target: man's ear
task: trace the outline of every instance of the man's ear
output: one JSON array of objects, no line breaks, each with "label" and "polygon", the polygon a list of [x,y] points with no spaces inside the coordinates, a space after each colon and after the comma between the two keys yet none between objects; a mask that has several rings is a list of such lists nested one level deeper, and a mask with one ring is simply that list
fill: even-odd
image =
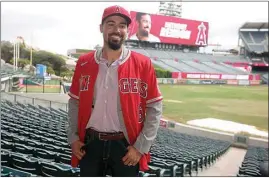
[{"label": "man's ear", "polygon": [[103,27],[101,23],[99,27],[100,28],[100,32],[103,33]]}]

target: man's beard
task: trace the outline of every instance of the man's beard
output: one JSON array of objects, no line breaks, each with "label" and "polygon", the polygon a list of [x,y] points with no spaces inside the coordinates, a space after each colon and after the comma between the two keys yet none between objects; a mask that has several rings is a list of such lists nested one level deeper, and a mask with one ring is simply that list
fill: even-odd
[{"label": "man's beard", "polygon": [[140,31],[140,36],[144,37],[148,37],[149,36],[149,32],[143,29],[141,30]]},{"label": "man's beard", "polygon": [[121,38],[120,41],[115,40],[111,39],[108,39],[108,47],[113,50],[119,50],[124,42],[124,40],[122,36],[119,37]]}]

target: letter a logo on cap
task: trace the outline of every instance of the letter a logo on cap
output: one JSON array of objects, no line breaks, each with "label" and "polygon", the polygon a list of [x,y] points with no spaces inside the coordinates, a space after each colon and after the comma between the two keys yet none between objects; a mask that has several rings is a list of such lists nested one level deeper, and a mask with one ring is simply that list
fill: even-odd
[{"label": "letter a logo on cap", "polygon": [[116,6],[116,12],[119,12],[120,11],[119,6]]}]

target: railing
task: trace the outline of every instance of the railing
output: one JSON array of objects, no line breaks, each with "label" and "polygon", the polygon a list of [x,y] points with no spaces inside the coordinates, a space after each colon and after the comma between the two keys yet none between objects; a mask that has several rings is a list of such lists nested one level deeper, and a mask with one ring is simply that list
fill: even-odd
[{"label": "railing", "polygon": [[54,101],[47,100],[35,98],[34,97],[24,96],[16,94],[11,93],[1,92],[1,100],[7,100],[13,102],[18,102],[24,104],[31,104],[37,106],[39,105],[47,108],[62,109],[60,110],[68,111],[68,105],[67,103],[63,103]]}]

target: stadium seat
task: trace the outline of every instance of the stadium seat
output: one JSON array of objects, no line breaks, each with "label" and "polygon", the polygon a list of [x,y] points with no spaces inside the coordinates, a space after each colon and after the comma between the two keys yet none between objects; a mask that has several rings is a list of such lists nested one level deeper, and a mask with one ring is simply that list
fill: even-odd
[{"label": "stadium seat", "polygon": [[26,131],[27,129],[23,127],[19,134],[21,136],[26,137],[24,138],[29,138],[31,133],[32,132],[28,132]]},{"label": "stadium seat", "polygon": [[262,177],[269,177],[269,173],[268,168],[269,170],[268,164],[268,160],[266,161],[261,161],[260,164],[260,172]]},{"label": "stadium seat", "polygon": [[71,162],[71,154],[67,155],[68,154],[64,154],[58,153],[55,159],[55,160],[57,163],[70,164]]},{"label": "stadium seat", "polygon": [[70,177],[74,174],[73,173],[71,168],[66,166],[62,166],[59,164],[57,164],[53,162],[48,163],[44,162],[41,162],[41,172],[42,176],[57,177]]},{"label": "stadium seat", "polygon": [[159,168],[163,170],[164,170],[163,175],[165,177],[174,177],[176,176],[176,172],[177,166],[175,163],[171,163],[161,162],[155,161],[148,164],[152,166],[152,167]]},{"label": "stadium seat", "polygon": [[10,167],[2,166],[1,167],[1,177],[28,177],[37,176],[35,175],[34,175],[30,173],[18,170]]},{"label": "stadium seat", "polygon": [[34,149],[31,147],[21,144],[19,144],[15,143],[13,146],[13,147],[12,151],[18,153],[24,154],[30,156],[32,156],[34,152]]},{"label": "stadium seat", "polygon": [[8,150],[3,150],[5,149],[1,148],[1,166],[9,166],[11,162],[10,153]]},{"label": "stadium seat", "polygon": [[144,174],[144,177],[164,177],[164,174],[165,170],[164,169],[156,168],[158,167],[149,166],[149,170],[148,170],[144,172],[148,174]]},{"label": "stadium seat", "polygon": [[20,134],[22,136],[13,137],[13,143],[15,144],[19,144],[26,145],[27,143],[27,141],[24,136],[26,135]]},{"label": "stadium seat", "polygon": [[259,147],[255,147],[252,146],[248,147],[247,152],[241,165],[239,169],[238,176],[243,176],[243,175],[256,177],[257,176],[263,176],[262,174],[264,170],[263,169],[261,166],[262,163],[268,160],[268,149]]},{"label": "stadium seat", "polygon": [[66,140],[64,143],[62,140],[62,142],[58,141],[54,141],[56,142],[54,143],[56,146],[68,149],[71,147],[69,145]]},{"label": "stadium seat", "polygon": [[29,146],[33,148],[44,149],[44,144],[39,142],[40,141],[38,141],[31,139],[27,139],[27,143],[26,146]]},{"label": "stadium seat", "polygon": [[9,134],[9,133],[2,130],[1,131],[1,142],[3,140],[9,142],[13,142],[13,135]]},{"label": "stadium seat", "polygon": [[175,175],[173,176],[178,177],[182,177],[186,174],[185,173],[186,164],[177,162],[175,161],[169,160],[165,160],[165,163],[170,164],[175,164],[176,166],[175,171]]},{"label": "stadium seat", "polygon": [[36,175],[40,175],[41,174],[40,169],[40,165],[38,161],[38,159],[34,158],[27,157],[26,155],[16,153],[12,153],[11,156],[12,163],[12,167],[16,168],[16,169],[31,173]]},{"label": "stadium seat", "polygon": [[1,149],[6,149],[4,150],[12,151],[13,149],[14,144],[12,142],[4,141],[6,140],[1,140]]},{"label": "stadium seat", "polygon": [[43,159],[49,161],[54,161],[56,157],[56,153],[54,152],[53,152],[43,149],[36,148],[35,147],[33,156],[36,158],[41,158],[43,161]]}]

